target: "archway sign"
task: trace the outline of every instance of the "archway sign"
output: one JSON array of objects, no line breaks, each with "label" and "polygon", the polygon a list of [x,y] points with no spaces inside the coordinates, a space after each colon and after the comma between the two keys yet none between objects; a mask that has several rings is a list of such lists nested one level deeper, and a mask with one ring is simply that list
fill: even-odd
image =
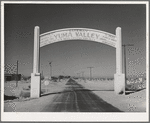
[{"label": "archway sign", "polygon": [[39,98],[40,96],[40,88],[41,83],[40,76],[41,76],[40,72],[39,68],[40,70],[40,59],[39,61],[40,55],[39,56],[40,47],[42,47],[48,45],[52,43],[69,40],[88,40],[97,42],[105,44],[113,47],[116,48],[116,74],[114,74],[114,89],[115,93],[119,94],[123,94],[125,91],[125,76],[122,72],[122,43],[121,28],[119,27],[116,28],[116,35],[112,34],[102,31],[93,29],[83,28],[68,28],[51,31],[43,34],[40,34],[40,30],[38,26],[36,26],[34,30],[34,49],[33,68],[33,73],[31,73],[31,98]]}]

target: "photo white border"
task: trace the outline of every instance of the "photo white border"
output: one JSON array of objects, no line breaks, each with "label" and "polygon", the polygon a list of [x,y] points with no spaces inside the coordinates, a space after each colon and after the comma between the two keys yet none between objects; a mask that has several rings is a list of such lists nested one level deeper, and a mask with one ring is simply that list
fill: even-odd
[{"label": "photo white border", "polygon": [[[51,121],[62,121],[60,122],[67,121],[97,121],[101,122],[102,121],[106,122],[107,121],[135,121],[140,122],[148,121],[149,119],[149,72],[149,2],[147,1],[1,1],[1,82],[2,80],[1,87],[1,120],[4,121]],[[146,112],[142,113],[138,112],[128,113],[127,112],[121,113],[75,113],[43,113],[37,112],[39,113],[33,112],[34,113],[24,112],[23,113],[17,112],[12,112],[14,113],[8,112],[4,112],[4,5],[5,3],[9,3],[11,4],[15,3],[22,4],[146,4],[146,79],[147,83],[146,99]]]}]

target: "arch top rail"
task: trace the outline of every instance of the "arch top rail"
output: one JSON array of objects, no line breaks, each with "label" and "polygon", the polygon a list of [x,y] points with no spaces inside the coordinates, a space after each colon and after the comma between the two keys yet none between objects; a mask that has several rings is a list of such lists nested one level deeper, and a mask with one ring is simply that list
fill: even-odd
[{"label": "arch top rail", "polygon": [[61,41],[72,40],[86,40],[98,42],[103,43],[109,45],[113,47],[116,47],[116,41],[117,43],[116,35],[102,31],[94,29],[84,28],[63,28],[65,29],[60,29],[51,31],[41,34],[40,35],[40,47],[46,46],[46,45],[57,42]]},{"label": "arch top rail", "polygon": [[54,33],[68,30],[81,30],[92,31],[100,33],[108,34],[114,36],[116,35],[105,31],[95,29],[87,28],[62,28],[64,29],[59,29],[50,31],[40,34],[41,37],[45,35],[47,35],[51,33]]}]

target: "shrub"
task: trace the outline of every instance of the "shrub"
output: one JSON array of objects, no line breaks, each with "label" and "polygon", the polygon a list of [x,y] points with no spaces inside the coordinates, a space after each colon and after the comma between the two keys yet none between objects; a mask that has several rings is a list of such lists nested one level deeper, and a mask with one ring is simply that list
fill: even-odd
[{"label": "shrub", "polygon": [[19,98],[25,98],[30,97],[30,91],[25,91],[21,90],[21,92],[19,96]]}]

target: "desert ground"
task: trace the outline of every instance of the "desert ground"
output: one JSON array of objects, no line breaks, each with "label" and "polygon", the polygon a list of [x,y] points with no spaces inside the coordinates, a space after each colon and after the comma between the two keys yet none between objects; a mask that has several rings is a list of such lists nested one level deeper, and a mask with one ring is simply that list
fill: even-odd
[{"label": "desert ground", "polygon": [[[53,102],[56,97],[54,96],[58,95],[63,92],[67,85],[66,83],[70,80],[68,79],[63,79],[59,81],[55,81],[48,80],[49,84],[46,86],[44,83],[46,80],[41,81],[41,97],[37,99],[31,99],[30,96],[30,80],[26,81],[19,81],[18,83],[18,87],[16,87],[16,82],[14,81],[9,82],[5,82],[4,89],[4,111],[7,112],[42,112],[46,105]],[[110,104],[121,111],[126,112],[146,112],[146,88],[140,89],[137,91],[127,91],[126,94],[120,95],[116,94],[114,91],[114,84],[113,80],[92,80],[72,79],[76,82],[81,85],[84,89],[89,91],[93,93],[109,104]]]}]

